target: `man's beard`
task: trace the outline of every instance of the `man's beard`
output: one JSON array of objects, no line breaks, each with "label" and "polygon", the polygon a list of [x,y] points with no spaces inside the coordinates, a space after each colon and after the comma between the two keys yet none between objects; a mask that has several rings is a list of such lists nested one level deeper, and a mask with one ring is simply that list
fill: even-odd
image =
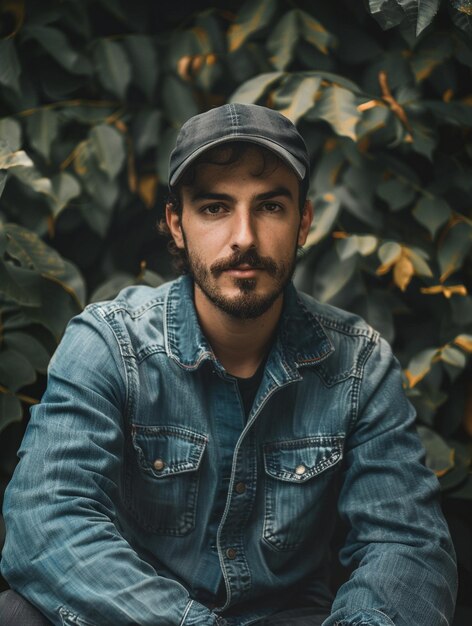
[{"label": "man's beard", "polygon": [[[271,257],[261,257],[253,247],[244,253],[236,252],[230,257],[215,262],[208,268],[197,256],[189,254],[187,243],[184,236],[185,246],[190,274],[207,298],[221,310],[233,318],[242,319],[254,319],[259,317],[269,310],[291,279],[295,269],[296,259],[296,249],[289,264],[282,262],[277,265]],[[271,291],[263,295],[256,293],[257,279],[253,278],[234,278],[234,284],[239,288],[239,295],[232,297],[228,297],[223,294],[215,281],[225,270],[235,269],[242,264],[267,272],[274,280],[274,285]]]}]

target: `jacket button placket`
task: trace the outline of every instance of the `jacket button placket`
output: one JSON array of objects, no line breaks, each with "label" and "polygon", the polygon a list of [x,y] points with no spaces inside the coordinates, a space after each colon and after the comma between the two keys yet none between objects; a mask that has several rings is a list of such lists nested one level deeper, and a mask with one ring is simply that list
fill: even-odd
[{"label": "jacket button placket", "polygon": [[254,451],[254,443],[252,434],[247,434],[238,452],[236,462],[233,484],[228,494],[227,512],[219,541],[219,549],[223,557],[224,568],[226,572],[226,578],[229,583],[232,602],[240,598],[250,590],[251,577],[244,550],[244,531],[251,512],[254,498],[254,488],[256,476],[256,455]]}]

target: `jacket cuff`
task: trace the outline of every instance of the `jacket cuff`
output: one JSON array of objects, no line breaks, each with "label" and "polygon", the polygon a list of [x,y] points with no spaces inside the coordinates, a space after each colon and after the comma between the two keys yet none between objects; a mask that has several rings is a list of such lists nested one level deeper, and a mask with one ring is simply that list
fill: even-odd
[{"label": "jacket cuff", "polygon": [[219,618],[206,607],[192,599],[187,605],[184,615],[179,626],[224,626],[225,621]]},{"label": "jacket cuff", "polygon": [[359,610],[346,616],[340,620],[338,619],[333,623],[328,620],[324,622],[323,626],[332,626],[357,626],[395,626],[394,622],[385,614],[383,612],[376,609],[367,609],[363,610]]}]

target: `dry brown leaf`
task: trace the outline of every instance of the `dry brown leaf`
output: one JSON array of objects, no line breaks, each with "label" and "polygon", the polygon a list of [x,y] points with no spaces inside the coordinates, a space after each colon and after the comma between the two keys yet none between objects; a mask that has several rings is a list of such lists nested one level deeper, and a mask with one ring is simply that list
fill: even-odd
[{"label": "dry brown leaf", "polygon": [[464,335],[460,335],[455,338],[453,343],[454,343],[467,352],[471,352],[472,354],[472,339],[470,336]]},{"label": "dry brown leaf", "polygon": [[463,285],[455,285],[451,286],[439,285],[434,286],[421,288],[421,293],[431,295],[442,294],[448,299],[452,297],[452,295],[457,295],[466,296],[468,292],[467,293],[467,288]]},{"label": "dry brown leaf", "polygon": [[145,205],[148,209],[152,208],[155,202],[156,195],[158,183],[158,176],[155,174],[147,174],[140,178],[138,182],[138,194],[141,199]]},{"label": "dry brown leaf", "polygon": [[177,72],[181,78],[188,81],[192,79],[189,72],[192,61],[192,58],[189,54],[180,58],[177,64]]},{"label": "dry brown leaf", "polygon": [[405,291],[411,281],[414,274],[414,268],[412,263],[408,257],[403,250],[402,254],[396,263],[393,272],[393,278],[396,285],[403,291]]}]

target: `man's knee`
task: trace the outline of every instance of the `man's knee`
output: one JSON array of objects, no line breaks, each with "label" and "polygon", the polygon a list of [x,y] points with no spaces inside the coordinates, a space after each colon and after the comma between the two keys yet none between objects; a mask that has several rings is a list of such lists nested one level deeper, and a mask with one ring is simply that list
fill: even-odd
[{"label": "man's knee", "polygon": [[0,626],[51,626],[51,623],[45,618],[41,612],[19,594],[12,590],[8,590],[0,594]]}]

